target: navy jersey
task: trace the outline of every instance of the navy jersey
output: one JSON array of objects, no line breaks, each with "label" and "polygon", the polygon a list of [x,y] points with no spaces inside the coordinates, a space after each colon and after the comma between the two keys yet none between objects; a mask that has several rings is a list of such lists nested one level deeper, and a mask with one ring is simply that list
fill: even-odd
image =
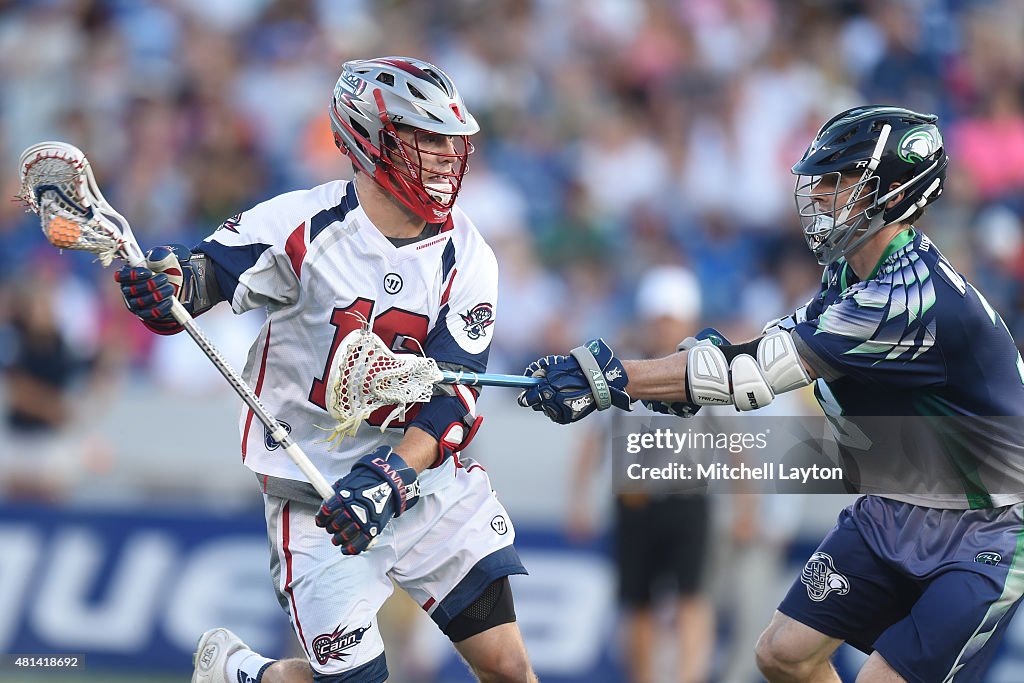
[{"label": "navy jersey", "polygon": [[[854,418],[865,416],[952,417],[964,424],[982,425],[988,416],[1021,416],[1024,412],[1024,364],[1002,319],[979,292],[954,269],[926,236],[911,229],[895,237],[870,277],[860,282],[843,258],[826,268],[819,295],[807,305],[806,319],[796,325],[793,336],[801,355],[818,375],[815,393],[827,415]],[[1024,454],[1017,439],[1003,434],[995,447],[961,442],[955,449],[944,445],[931,461],[912,469],[899,469],[903,463],[863,458],[856,463],[862,482],[872,481],[872,471],[884,472],[877,480],[888,482],[879,488],[861,487],[861,492],[876,493],[920,505],[949,508],[992,507],[1024,501]],[[937,433],[945,428],[941,420],[904,420]],[[942,483],[921,481],[921,472],[932,472]],[[961,480],[956,491],[949,490],[950,478]],[[894,486],[892,478],[914,479]],[[986,426],[980,430],[990,436],[994,431]]]}]

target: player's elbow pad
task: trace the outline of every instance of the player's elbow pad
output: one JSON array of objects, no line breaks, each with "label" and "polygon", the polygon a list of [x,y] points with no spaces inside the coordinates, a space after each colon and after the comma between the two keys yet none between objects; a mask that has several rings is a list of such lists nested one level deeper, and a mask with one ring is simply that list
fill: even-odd
[{"label": "player's elbow pad", "polygon": [[711,344],[701,344],[689,350],[687,360],[687,387],[691,402],[702,405],[733,405],[742,412],[768,406],[777,394],[807,385],[811,381],[797,352],[790,333],[785,331],[776,331],[754,342],[741,345],[718,347]]}]

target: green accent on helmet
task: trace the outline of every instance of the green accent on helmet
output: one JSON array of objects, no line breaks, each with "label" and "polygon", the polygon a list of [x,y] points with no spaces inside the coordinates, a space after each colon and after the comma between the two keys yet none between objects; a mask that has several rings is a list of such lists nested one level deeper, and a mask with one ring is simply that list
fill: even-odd
[{"label": "green accent on helmet", "polygon": [[933,154],[943,146],[942,138],[935,126],[929,125],[915,128],[906,132],[901,139],[897,148],[898,157],[906,163],[915,164],[919,163]]}]

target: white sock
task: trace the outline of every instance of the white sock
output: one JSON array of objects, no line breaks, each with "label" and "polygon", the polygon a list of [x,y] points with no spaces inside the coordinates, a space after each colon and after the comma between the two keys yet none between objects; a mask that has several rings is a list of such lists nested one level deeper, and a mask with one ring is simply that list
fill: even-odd
[{"label": "white sock", "polygon": [[227,661],[227,671],[229,679],[233,683],[236,676],[239,683],[260,683],[263,671],[276,660],[266,658],[250,649],[242,649],[230,656]]}]

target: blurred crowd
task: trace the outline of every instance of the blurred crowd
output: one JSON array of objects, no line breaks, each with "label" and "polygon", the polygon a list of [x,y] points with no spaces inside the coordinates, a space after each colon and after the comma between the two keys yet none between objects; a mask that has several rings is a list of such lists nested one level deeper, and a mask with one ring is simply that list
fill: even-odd
[{"label": "blurred crowd", "polygon": [[[495,338],[494,371],[517,371],[530,359],[598,334],[616,338],[630,326],[632,294],[641,275],[657,265],[684,264],[702,283],[704,319],[742,337],[808,298],[820,272],[802,244],[794,217],[790,167],[823,121],[840,109],[862,102],[890,103],[939,114],[952,162],[946,196],[922,222],[950,258],[982,287],[1015,334],[1023,333],[1024,43],[1024,8],[1015,0],[781,1],[775,0],[415,0],[218,0],[0,0],[0,190],[13,196],[17,155],[26,145],[47,138],[65,139],[88,151],[109,201],[131,220],[142,244],[196,243],[227,217],[271,196],[351,174],[331,141],[326,112],[339,67],[347,59],[388,54],[423,56],[450,72],[482,126],[460,203],[497,250],[502,268],[500,318],[509,321]],[[154,340],[120,319],[109,276],[84,257],[56,259],[20,206],[5,202],[0,207],[0,320],[10,320],[17,286],[43,265],[89,298],[97,317],[96,336],[114,324],[134,367],[147,368]]]}]

